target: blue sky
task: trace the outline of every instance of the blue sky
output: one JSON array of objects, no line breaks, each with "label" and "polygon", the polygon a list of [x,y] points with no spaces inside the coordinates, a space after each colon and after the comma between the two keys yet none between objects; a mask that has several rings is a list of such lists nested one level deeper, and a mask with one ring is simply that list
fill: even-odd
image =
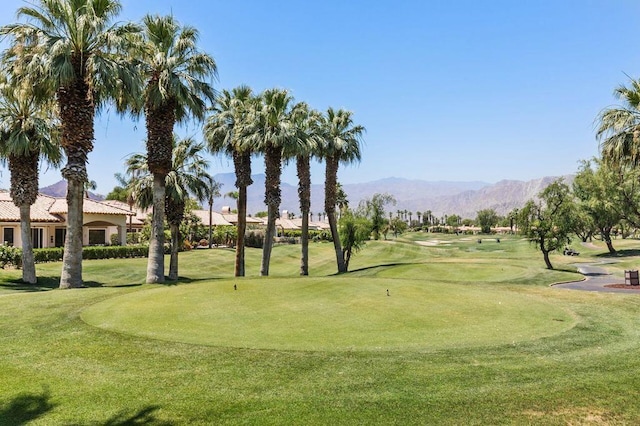
[{"label": "blue sky", "polygon": [[[200,29],[201,47],[218,61],[219,78],[214,84],[217,90],[247,84],[258,92],[271,87],[289,88],[296,99],[324,111],[328,106],[353,110],[355,121],[367,128],[361,164],[341,168],[339,178],[344,183],[364,182],[392,176],[410,179],[496,182],[503,179],[525,180],[576,172],[578,161],[597,155],[598,145],[594,135],[594,120],[600,110],[615,103],[611,92],[630,77],[640,77],[640,52],[636,34],[640,24],[640,3],[633,0],[424,1],[311,1],[123,0],[122,20],[139,20],[145,13],[172,14],[180,21]],[[95,148],[89,158],[89,177],[98,183],[98,192],[107,193],[115,186],[114,172],[123,172],[123,158],[130,153],[144,151],[144,122],[133,123],[106,110],[96,123]],[[0,24],[11,23],[22,0],[1,0]],[[233,171],[229,159],[211,157],[211,173]],[[60,171],[49,171],[41,175],[41,187],[60,180]],[[179,130],[180,134],[200,136],[200,126],[193,124]],[[323,183],[323,166],[315,165],[312,174],[313,183]],[[296,184],[294,166],[285,167],[283,180]],[[253,173],[263,172],[263,160],[256,158]],[[0,186],[8,187],[8,172],[2,171]]]}]

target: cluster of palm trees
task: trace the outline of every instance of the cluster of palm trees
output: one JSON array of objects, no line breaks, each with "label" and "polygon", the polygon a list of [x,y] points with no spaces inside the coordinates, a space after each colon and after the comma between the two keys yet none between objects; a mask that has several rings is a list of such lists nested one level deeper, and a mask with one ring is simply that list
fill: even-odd
[{"label": "cluster of palm trees", "polygon": [[[217,72],[215,60],[197,47],[198,30],[181,25],[171,16],[146,15],[140,23],[115,23],[122,7],[118,0],[41,0],[17,10],[18,22],[1,28],[0,35],[9,39],[9,46],[3,53],[0,73],[1,93],[0,154],[8,160],[12,176],[11,192],[15,203],[20,207],[23,233],[29,232],[29,206],[35,201],[38,185],[38,161],[43,158],[53,164],[60,164],[63,151],[66,162],[61,173],[68,183],[67,197],[68,215],[60,288],[82,287],[82,218],[84,191],[87,181],[87,158],[93,147],[95,114],[108,105],[114,105],[117,112],[137,117],[144,115],[147,133],[145,156],[129,160],[139,162],[135,167],[147,173],[145,199],[154,208],[146,280],[150,283],[164,282],[164,222],[167,211],[171,212],[169,222],[173,227],[183,210],[167,197],[167,184],[172,178],[174,149],[179,146],[174,137],[174,125],[188,120],[205,121],[205,136],[208,150],[233,156],[238,192],[238,238],[235,275],[244,276],[244,237],[246,210],[246,187],[251,184],[251,155],[258,153],[264,154],[267,182],[265,191],[268,219],[261,273],[268,276],[272,242],[280,201],[280,175],[283,161],[297,160],[303,221],[309,216],[309,160],[314,156],[326,160],[325,210],[330,223],[340,272],[345,272],[335,216],[338,163],[360,160],[360,141],[365,128],[354,124],[350,111],[329,109],[324,115],[312,110],[305,103],[296,103],[286,90],[270,89],[257,96],[244,86],[215,95],[212,84]],[[36,282],[29,235],[23,237],[23,280]],[[308,240],[303,233],[302,275],[308,274]],[[171,278],[177,276],[177,256],[175,267],[170,273]],[[207,117],[211,104],[214,112]]]},{"label": "cluster of palm trees", "polygon": [[68,182],[67,197],[68,211],[66,236],[60,288],[82,287],[82,220],[84,185],[88,180],[86,164],[88,155],[93,149],[95,113],[108,104],[114,104],[118,112],[146,116],[148,167],[154,178],[153,200],[154,210],[153,226],[154,236],[150,245],[146,282],[162,282],[164,278],[163,232],[165,192],[165,179],[171,168],[173,129],[176,122],[203,118],[209,101],[213,101],[214,91],[210,82],[216,75],[216,65],[212,57],[197,48],[198,33],[193,27],[182,26],[171,16],[146,16],[140,24],[114,24],[122,5],[116,0],[41,0],[36,4],[18,9],[17,16],[24,21],[2,27],[0,34],[10,37],[10,47],[3,53],[3,72],[16,84],[31,85],[39,90],[25,95],[37,101],[55,99],[60,134],[59,141],[67,160],[61,174]]},{"label": "cluster of palm trees", "polygon": [[238,215],[235,272],[236,276],[245,276],[244,255],[244,239],[246,227],[246,217],[247,187],[252,184],[251,175],[251,159],[254,154],[263,154],[265,163],[265,203],[267,207],[267,225],[260,272],[262,276],[268,276],[272,245],[275,235],[275,225],[281,201],[280,185],[282,165],[286,162],[295,161],[299,180],[299,195],[302,223],[300,275],[308,275],[308,231],[310,212],[310,194],[311,188],[310,163],[312,158],[326,161],[325,188],[325,212],[330,224],[339,272],[346,272],[337,226],[336,207],[339,203],[337,176],[339,164],[357,161],[361,156],[361,139],[365,127],[354,124],[351,111],[329,108],[324,114],[312,109],[304,102],[296,102],[290,93],[283,89],[269,89],[257,95],[247,86],[240,86],[230,91],[224,89],[216,100],[213,113],[204,124],[204,136],[212,153],[223,153],[233,158],[236,177]]}]

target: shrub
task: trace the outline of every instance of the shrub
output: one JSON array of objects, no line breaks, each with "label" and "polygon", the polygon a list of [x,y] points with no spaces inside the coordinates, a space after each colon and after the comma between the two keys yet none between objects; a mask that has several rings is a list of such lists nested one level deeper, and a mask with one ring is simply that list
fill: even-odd
[{"label": "shrub", "polygon": [[12,246],[2,245],[0,248],[0,268],[3,269],[8,265],[10,266],[21,267],[21,256],[22,252],[21,249]]},{"label": "shrub", "polygon": [[63,257],[63,247],[58,247],[56,248],[52,248],[34,249],[34,255],[35,263],[41,263],[50,262],[61,261]]},{"label": "shrub", "polygon": [[140,232],[128,232],[127,235],[127,244],[131,245],[132,244],[134,245],[143,243],[142,242],[142,233]]},{"label": "shrub", "polygon": [[110,244],[113,246],[121,245],[120,241],[119,236],[118,234],[112,234],[110,237]]},{"label": "shrub", "polygon": [[251,230],[246,233],[245,238],[245,246],[248,247],[259,248],[263,248],[264,244],[264,232],[260,230]]}]

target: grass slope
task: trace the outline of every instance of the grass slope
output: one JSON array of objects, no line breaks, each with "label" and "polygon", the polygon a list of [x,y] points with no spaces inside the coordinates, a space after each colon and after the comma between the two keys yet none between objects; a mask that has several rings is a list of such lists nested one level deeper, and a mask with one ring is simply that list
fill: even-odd
[{"label": "grass slope", "polygon": [[[448,244],[423,246],[416,243],[431,236],[412,234],[400,241],[371,243],[352,260],[353,273],[332,277],[335,267],[330,244],[312,245],[312,277],[297,278],[299,246],[276,247],[269,279],[256,277],[261,253],[249,251],[248,271],[253,275],[237,281],[232,277],[233,251],[207,250],[181,254],[182,280],[176,285],[144,285],[145,260],[84,262],[84,278],[95,287],[69,291],[49,291],[60,271],[60,264],[37,265],[43,291],[27,291],[15,282],[20,271],[0,271],[0,424],[75,424],[79,425],[182,424],[634,424],[639,418],[640,295],[604,294],[561,290],[548,287],[550,283],[575,277],[568,263],[578,259],[552,258],[562,271],[545,271],[540,254],[519,239],[503,239],[500,243],[451,237]],[[582,253],[597,260],[604,251],[601,246]],[[633,265],[633,257],[623,257],[624,265]],[[623,243],[631,250],[637,241]]]}]

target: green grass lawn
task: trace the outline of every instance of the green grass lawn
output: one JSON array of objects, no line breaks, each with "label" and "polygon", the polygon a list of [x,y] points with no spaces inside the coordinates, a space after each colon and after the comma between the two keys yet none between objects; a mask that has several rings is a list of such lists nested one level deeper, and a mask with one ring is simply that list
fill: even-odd
[{"label": "green grass lawn", "polygon": [[579,258],[552,256],[556,271],[546,271],[540,253],[520,238],[485,239],[412,233],[398,240],[371,242],[352,259],[351,273],[336,277],[332,245],[321,243],[311,245],[311,277],[298,278],[299,246],[281,246],[274,248],[270,278],[258,277],[260,251],[248,250],[247,278],[233,279],[233,250],[200,250],[180,254],[181,281],[164,285],[144,285],[146,259],[84,261],[85,289],[54,291],[61,264],[38,265],[39,287],[33,290],[17,283],[19,271],[0,272],[0,425],[290,424],[636,424],[640,418],[640,294],[607,294],[554,289],[549,284],[578,278],[572,262],[607,261],[616,275],[639,264],[637,240],[614,241],[621,254],[612,258],[598,241],[593,248],[577,246]]}]

